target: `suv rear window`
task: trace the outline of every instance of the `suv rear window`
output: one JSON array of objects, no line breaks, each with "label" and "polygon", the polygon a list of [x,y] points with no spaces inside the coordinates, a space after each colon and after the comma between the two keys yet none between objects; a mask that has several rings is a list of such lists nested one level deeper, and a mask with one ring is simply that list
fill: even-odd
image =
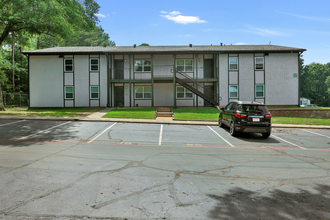
[{"label": "suv rear window", "polygon": [[239,110],[245,112],[259,112],[268,113],[268,110],[266,106],[262,105],[254,105],[250,104],[252,105],[240,105],[238,109]]}]

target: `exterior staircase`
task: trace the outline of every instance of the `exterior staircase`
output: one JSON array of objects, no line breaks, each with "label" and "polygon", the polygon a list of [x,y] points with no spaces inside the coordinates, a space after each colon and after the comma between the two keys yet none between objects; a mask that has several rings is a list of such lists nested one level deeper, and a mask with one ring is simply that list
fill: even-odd
[{"label": "exterior staircase", "polygon": [[211,104],[215,106],[219,106],[221,99],[221,97],[213,91],[209,89],[205,88],[203,84],[198,82],[186,74],[181,71],[175,70],[176,74],[175,73],[175,78],[176,82],[189,90],[198,96],[202,98]]},{"label": "exterior staircase", "polygon": [[172,108],[170,107],[158,107],[156,113],[156,117],[172,117],[173,115]]}]

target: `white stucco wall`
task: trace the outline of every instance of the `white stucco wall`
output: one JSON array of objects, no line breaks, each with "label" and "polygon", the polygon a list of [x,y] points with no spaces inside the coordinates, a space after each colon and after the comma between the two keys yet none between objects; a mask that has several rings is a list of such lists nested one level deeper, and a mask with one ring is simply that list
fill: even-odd
[{"label": "white stucco wall", "polygon": [[299,105],[299,97],[298,93],[299,85],[298,77],[294,77],[293,74],[298,72],[298,53],[282,53],[274,54],[270,53],[269,56],[265,56],[265,101],[267,105]]},{"label": "white stucco wall", "polygon": [[177,106],[187,107],[191,106],[192,107],[194,103],[194,100],[193,99],[187,100],[183,100],[177,99],[176,102]]},{"label": "white stucco wall", "polygon": [[173,83],[154,83],[154,106],[173,106],[174,104],[173,87]]},{"label": "white stucco wall", "polygon": [[88,107],[89,105],[89,56],[87,55],[75,55],[74,58],[74,68],[75,78],[74,76],[75,82],[75,106],[78,107]]},{"label": "white stucco wall", "polygon": [[63,80],[63,58],[56,56],[30,56],[30,72],[29,70],[30,78],[30,107],[64,107],[64,99],[63,95],[64,91]]},{"label": "white stucco wall", "polygon": [[240,54],[239,57],[240,64],[239,69],[239,99],[242,100],[246,101],[250,101],[254,100],[254,71],[253,58],[254,60],[253,54]]},{"label": "white stucco wall", "polygon": [[227,105],[228,103],[228,55],[226,54],[220,54],[219,57],[219,93],[222,98],[220,105]]},{"label": "white stucco wall", "polygon": [[154,55],[153,61],[154,69],[154,76],[155,78],[160,77],[171,77],[173,76],[173,72],[172,74],[171,71],[173,68],[174,63],[174,59],[173,54],[169,54],[171,55]]},{"label": "white stucco wall", "polygon": [[102,107],[106,107],[108,102],[107,85],[108,82],[107,77],[107,58],[105,55],[101,55],[100,58],[100,106]]}]

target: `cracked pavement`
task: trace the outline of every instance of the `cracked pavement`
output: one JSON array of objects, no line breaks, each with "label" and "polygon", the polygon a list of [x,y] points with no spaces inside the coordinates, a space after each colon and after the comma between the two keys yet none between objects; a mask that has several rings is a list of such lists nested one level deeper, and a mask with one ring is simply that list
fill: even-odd
[{"label": "cracked pavement", "polygon": [[206,126],[174,125],[164,125],[161,133],[159,124],[131,124],[107,122],[73,122],[65,124],[60,121],[30,121],[4,120],[0,119],[0,219],[231,219],[330,219],[330,130],[315,130],[311,133],[298,129],[274,129],[273,134],[282,139],[272,137],[265,139],[259,134],[244,134],[236,138],[230,136],[227,129],[211,126],[223,139]]}]

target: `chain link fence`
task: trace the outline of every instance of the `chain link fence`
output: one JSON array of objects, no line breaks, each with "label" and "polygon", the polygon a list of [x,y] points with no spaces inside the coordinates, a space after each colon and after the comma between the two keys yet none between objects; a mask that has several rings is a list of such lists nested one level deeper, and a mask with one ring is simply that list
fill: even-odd
[{"label": "chain link fence", "polygon": [[3,98],[4,106],[7,107],[20,107],[24,106],[25,107],[29,106],[29,96],[28,94],[12,93],[3,93]]}]

